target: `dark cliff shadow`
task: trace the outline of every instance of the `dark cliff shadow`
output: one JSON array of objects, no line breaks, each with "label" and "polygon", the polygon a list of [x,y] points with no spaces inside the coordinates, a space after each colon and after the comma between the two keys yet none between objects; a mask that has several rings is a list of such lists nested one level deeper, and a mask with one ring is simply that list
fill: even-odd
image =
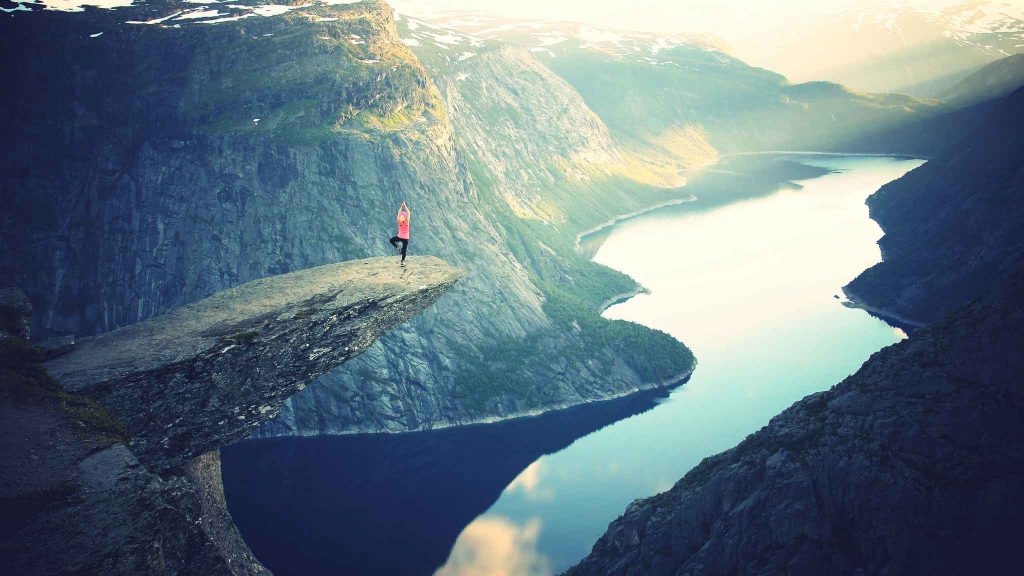
[{"label": "dark cliff shadow", "polygon": [[223,477],[228,507],[247,543],[261,562],[278,576],[332,574],[430,574],[444,563],[460,531],[495,502],[507,485],[538,457],[563,449],[579,438],[615,422],[651,409],[669,390],[657,390],[537,416],[498,423],[427,432],[249,440],[222,449]]}]

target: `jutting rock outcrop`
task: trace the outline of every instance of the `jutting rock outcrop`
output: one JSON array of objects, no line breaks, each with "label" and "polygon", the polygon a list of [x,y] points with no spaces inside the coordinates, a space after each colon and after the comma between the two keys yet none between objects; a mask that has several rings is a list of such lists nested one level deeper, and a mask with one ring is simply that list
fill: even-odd
[{"label": "jutting rock outcrop", "polygon": [[454,284],[461,273],[434,257],[411,257],[406,268],[398,268],[396,259],[379,258],[327,265],[249,282],[160,316],[82,341],[77,351],[46,363],[49,371],[68,389],[99,401],[126,425],[132,449],[141,459],[159,469],[180,464],[221,445],[245,437],[262,422],[275,416],[284,400],[333,367],[358,355],[394,326],[427,308]]},{"label": "jutting rock outcrop", "polygon": [[[241,437],[273,416],[283,401],[322,373],[366,350],[379,336],[426,309],[455,284],[463,273],[434,257],[412,257],[403,270],[393,258],[379,258],[322,266],[247,283],[158,317],[82,341],[78,349],[45,364],[56,381],[42,369],[43,352],[18,335],[0,339],[0,432],[6,440],[0,447],[1,476],[0,573],[13,574],[269,574],[247,548],[225,508],[218,447]],[[26,324],[22,306],[2,306],[4,333]],[[5,291],[4,303],[23,301],[15,291]]]}]

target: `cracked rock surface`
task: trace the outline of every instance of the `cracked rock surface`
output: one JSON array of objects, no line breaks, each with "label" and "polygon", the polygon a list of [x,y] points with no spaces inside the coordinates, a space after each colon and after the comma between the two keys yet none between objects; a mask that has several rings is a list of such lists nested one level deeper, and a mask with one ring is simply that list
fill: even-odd
[{"label": "cracked rock surface", "polygon": [[[356,356],[388,331],[426,309],[458,281],[463,272],[434,257],[412,257],[403,270],[392,257],[331,264],[247,283],[147,321],[82,341],[78,349],[45,364],[68,392],[25,401],[0,386],[0,485],[0,574],[144,574],[263,575],[270,574],[248,550],[225,507],[218,447],[244,436],[275,413],[282,402],[320,374]],[[64,408],[69,392],[93,399],[124,424],[128,442],[92,429]],[[7,305],[1,329],[10,333],[27,324],[27,310]]]}]

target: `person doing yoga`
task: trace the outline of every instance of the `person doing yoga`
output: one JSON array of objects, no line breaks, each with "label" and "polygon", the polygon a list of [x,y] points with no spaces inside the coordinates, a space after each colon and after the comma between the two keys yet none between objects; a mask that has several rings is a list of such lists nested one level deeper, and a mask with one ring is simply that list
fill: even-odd
[{"label": "person doing yoga", "polygon": [[388,240],[391,244],[401,255],[400,265],[404,267],[410,235],[410,211],[405,202],[403,201],[397,214],[398,234]]}]

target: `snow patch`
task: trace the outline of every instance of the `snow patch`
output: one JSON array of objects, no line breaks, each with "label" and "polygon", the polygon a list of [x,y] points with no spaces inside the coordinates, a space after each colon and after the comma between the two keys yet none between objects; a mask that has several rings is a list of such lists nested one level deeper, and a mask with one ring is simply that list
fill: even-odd
[{"label": "snow patch", "polygon": [[280,15],[297,8],[305,7],[305,5],[301,6],[275,5],[271,4],[266,5],[262,5],[255,7],[253,12],[261,16],[267,17]]},{"label": "snow patch", "polygon": [[546,25],[541,23],[527,22],[521,23],[508,23],[477,32],[478,35],[483,36],[496,33],[515,30],[531,30],[544,28]]},{"label": "snow patch", "polygon": [[657,55],[661,51],[675,46],[678,44],[676,42],[664,37],[658,37],[650,48],[649,50],[652,55]]},{"label": "snow patch", "polygon": [[[45,6],[45,9],[69,12],[80,12],[84,11],[84,6],[94,6],[100,8],[109,9],[130,6],[134,0],[40,0],[34,4]],[[12,12],[16,10],[31,10],[27,8],[15,8],[13,9],[1,9],[7,12]]]},{"label": "snow patch", "polygon": [[477,55],[475,52],[467,51],[459,55],[458,60],[460,62],[468,59],[473,57]]},{"label": "snow patch", "polygon": [[421,46],[420,42],[416,39],[412,38],[407,38],[409,39],[401,39],[401,41],[405,44],[409,46]]},{"label": "snow patch", "polygon": [[250,12],[240,15],[214,19],[210,20],[204,20],[199,23],[206,24],[216,24],[226,22],[235,21],[250,17],[255,16],[255,14]]},{"label": "snow patch", "polygon": [[621,43],[625,38],[621,33],[598,29],[585,25],[578,30],[577,35],[580,39],[590,43],[597,43],[610,42],[617,45]]},{"label": "snow patch", "polygon": [[216,9],[211,10],[199,10],[187,12],[176,18],[176,20],[201,19],[228,16],[228,13],[221,13]]},{"label": "snow patch", "polygon": [[464,39],[463,37],[458,35],[449,33],[445,34],[441,34],[437,33],[424,31],[423,33],[429,36],[439,43],[451,45],[459,45]]},{"label": "snow patch", "polygon": [[538,46],[543,47],[552,46],[568,40],[568,37],[560,33],[555,33],[535,34],[535,38],[538,40]]},{"label": "snow patch", "polygon": [[125,24],[142,25],[155,25],[159,24],[183,14],[183,11],[180,11],[164,17],[146,21],[126,21]]}]

